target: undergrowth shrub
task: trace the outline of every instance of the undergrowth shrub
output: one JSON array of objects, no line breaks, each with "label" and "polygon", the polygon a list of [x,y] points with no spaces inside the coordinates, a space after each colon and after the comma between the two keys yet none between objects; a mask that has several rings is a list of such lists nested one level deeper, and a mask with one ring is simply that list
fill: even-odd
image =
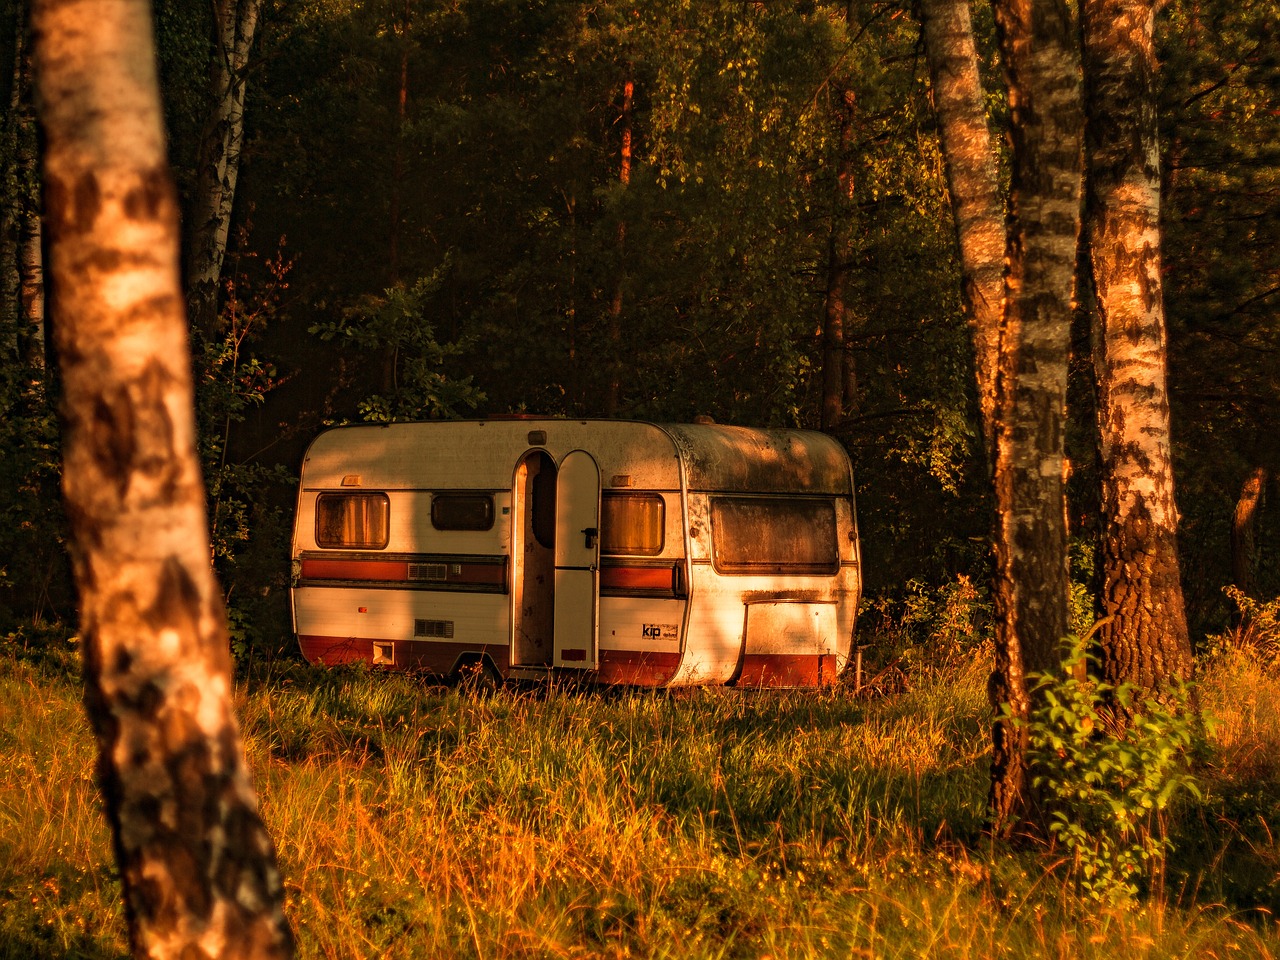
[{"label": "undergrowth shrub", "polygon": [[[1062,845],[1070,856],[1075,881],[1086,898],[1119,904],[1137,896],[1141,880],[1159,876],[1171,844],[1163,813],[1183,794],[1202,799],[1201,787],[1188,762],[1199,735],[1187,688],[1179,686],[1163,697],[1138,699],[1139,689],[1130,684],[1110,685],[1091,678],[1077,679],[1080,666],[1086,662],[1086,637],[1071,640],[1060,672],[1030,675],[1036,706],[1029,721],[1029,756],[1035,787],[1044,806],[1051,839]],[[1116,716],[1132,717],[1125,727],[1116,722]]]},{"label": "undergrowth shrub", "polygon": [[1249,652],[1265,666],[1273,669],[1280,666],[1280,596],[1267,601],[1256,600],[1234,585],[1227,585],[1223,591],[1238,610],[1238,624],[1226,633],[1209,636],[1209,652],[1211,656],[1231,651]]}]

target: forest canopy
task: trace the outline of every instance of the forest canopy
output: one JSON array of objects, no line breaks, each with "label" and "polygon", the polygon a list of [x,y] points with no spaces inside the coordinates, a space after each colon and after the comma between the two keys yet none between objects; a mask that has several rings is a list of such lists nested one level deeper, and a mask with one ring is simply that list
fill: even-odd
[{"label": "forest canopy", "polygon": [[[242,17],[226,34],[206,3],[178,0],[155,7],[162,89],[188,248],[196,249],[213,133],[226,126],[225,91],[240,90],[244,117],[213,322],[196,326],[199,417],[216,557],[241,642],[283,631],[283,541],[301,449],[324,423],[517,412],[826,427],[846,445],[855,463],[868,593],[901,596],[911,583],[943,587],[962,574],[987,583],[991,505],[946,179],[918,13],[903,3],[595,3],[462,0],[448,4],[337,0],[224,4]],[[1169,377],[1185,591],[1194,637],[1233,613],[1221,590],[1230,583],[1267,597],[1280,590],[1275,554],[1276,431],[1280,89],[1273,3],[1170,2],[1157,20],[1165,300],[1169,325]],[[0,54],[6,106],[0,161],[3,172],[3,422],[0,426],[0,611],[8,618],[72,616],[58,499],[57,389],[24,264],[38,195],[22,3],[4,0]],[[1068,443],[1073,574],[1087,609],[1099,509],[1088,317],[1081,309],[1073,338]],[[823,420],[823,312],[834,267],[845,267],[841,407],[834,423]],[[974,9],[991,125],[1001,139],[1008,123],[989,8]],[[218,55],[235,68],[219,82]]]}]

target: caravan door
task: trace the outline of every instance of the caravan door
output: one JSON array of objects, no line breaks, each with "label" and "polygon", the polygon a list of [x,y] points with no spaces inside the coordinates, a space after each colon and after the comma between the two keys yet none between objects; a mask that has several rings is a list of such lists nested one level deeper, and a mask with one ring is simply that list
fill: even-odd
[{"label": "caravan door", "polygon": [[600,474],[598,466],[590,454],[580,449],[566,455],[559,467],[556,491],[555,580],[553,662],[556,667],[597,668],[598,640]]}]

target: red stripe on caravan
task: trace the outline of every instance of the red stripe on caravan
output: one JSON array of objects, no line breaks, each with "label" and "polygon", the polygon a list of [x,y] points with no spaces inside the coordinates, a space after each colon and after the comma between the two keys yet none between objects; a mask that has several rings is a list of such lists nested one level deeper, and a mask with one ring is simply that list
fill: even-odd
[{"label": "red stripe on caravan", "polygon": [[353,559],[302,559],[300,573],[302,579],[403,581],[407,579],[408,563],[401,561],[396,561]]},{"label": "red stripe on caravan", "polygon": [[313,664],[331,666],[360,662],[374,663],[374,644],[391,646],[392,662],[384,664],[388,669],[413,670],[443,675],[451,672],[460,655],[466,653],[480,653],[488,655],[500,671],[505,674],[508,668],[508,650],[507,645],[423,640],[375,640],[364,638],[302,635],[297,638],[305,660]]},{"label": "red stripe on caravan", "polygon": [[602,566],[600,572],[600,585],[602,590],[654,590],[671,592],[673,588],[673,569],[670,565],[661,567],[647,566]]},{"label": "red stripe on caravan", "polygon": [[741,688],[811,688],[832,685],[837,681],[837,658],[834,654],[818,655],[750,654],[744,656],[742,668],[735,685]]},{"label": "red stripe on caravan", "polygon": [[599,654],[597,677],[600,683],[611,684],[658,687],[665,686],[674,676],[680,666],[681,653],[603,650]]}]

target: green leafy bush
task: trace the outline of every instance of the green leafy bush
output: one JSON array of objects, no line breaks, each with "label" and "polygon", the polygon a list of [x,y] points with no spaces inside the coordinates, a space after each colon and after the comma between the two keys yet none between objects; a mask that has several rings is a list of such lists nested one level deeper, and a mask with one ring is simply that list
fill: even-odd
[{"label": "green leafy bush", "polygon": [[[1029,721],[1029,760],[1051,838],[1071,855],[1071,868],[1082,893],[1096,901],[1123,902],[1137,895],[1141,879],[1158,875],[1172,845],[1165,829],[1164,813],[1179,796],[1201,797],[1201,789],[1188,761],[1199,732],[1185,687],[1176,688],[1161,697],[1138,700],[1138,690],[1130,684],[1111,686],[1091,678],[1078,680],[1078,667],[1086,661],[1086,638],[1072,639],[1060,673],[1031,675],[1036,706]],[[1130,718],[1127,724],[1118,723],[1120,717]]]}]

